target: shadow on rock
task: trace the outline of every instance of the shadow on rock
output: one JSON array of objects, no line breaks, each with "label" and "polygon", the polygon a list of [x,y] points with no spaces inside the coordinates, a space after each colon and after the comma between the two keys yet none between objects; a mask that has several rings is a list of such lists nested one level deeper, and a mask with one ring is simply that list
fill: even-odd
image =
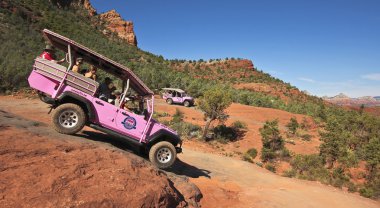
[{"label": "shadow on rock", "polygon": [[196,167],[191,165],[184,162],[179,159],[178,158],[171,168],[166,171],[173,173],[177,175],[181,175],[193,178],[198,178],[203,176],[204,177],[211,178],[209,174],[212,173],[209,171],[204,169],[200,169]]},{"label": "shadow on rock", "polygon": [[104,142],[112,145],[117,148],[128,151],[132,151],[136,154],[138,153],[138,149],[122,139],[114,136],[99,132],[87,131],[83,130],[80,134],[76,134],[75,136],[84,138],[95,141]]}]

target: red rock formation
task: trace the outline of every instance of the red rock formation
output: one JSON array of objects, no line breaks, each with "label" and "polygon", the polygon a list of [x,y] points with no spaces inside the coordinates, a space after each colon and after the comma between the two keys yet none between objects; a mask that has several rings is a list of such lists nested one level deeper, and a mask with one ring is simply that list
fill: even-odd
[{"label": "red rock formation", "polygon": [[[116,10],[112,10],[99,15],[100,18],[104,23],[107,29],[107,30],[102,32],[106,35],[109,34],[109,31],[115,32],[120,39],[126,40],[127,43],[131,45],[137,46],[137,39],[133,27],[133,21],[126,21],[121,18],[120,14],[115,11]],[[85,8],[88,12],[91,17],[97,15],[97,12],[91,4],[89,0],[49,0],[49,2],[55,5],[60,8],[71,7],[80,7]]]},{"label": "red rock formation", "polygon": [[105,13],[99,15],[101,20],[105,23],[106,27],[113,32],[117,33],[118,36],[122,39],[126,40],[128,44],[132,45],[137,46],[137,39],[133,29],[133,22],[131,21],[126,21],[121,18],[120,14],[115,11],[116,10],[112,10]]},{"label": "red rock formation", "polygon": [[81,0],[79,1],[83,1],[84,8],[88,10],[90,16],[93,16],[97,14],[96,10],[93,8],[89,0]]}]

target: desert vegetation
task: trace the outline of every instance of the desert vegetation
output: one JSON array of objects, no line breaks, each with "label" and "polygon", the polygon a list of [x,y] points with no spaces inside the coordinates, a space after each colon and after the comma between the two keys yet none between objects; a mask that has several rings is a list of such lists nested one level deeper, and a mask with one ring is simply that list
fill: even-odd
[{"label": "desert vegetation", "polygon": [[[340,188],[345,187],[350,191],[359,191],[362,196],[369,197],[379,197],[379,183],[380,159],[379,154],[380,150],[379,127],[379,119],[359,112],[337,110],[334,114],[326,116],[326,121],[321,126],[321,143],[319,154],[303,155],[297,155],[293,156],[282,147],[284,142],[279,132],[276,121],[267,121],[260,130],[263,142],[263,146],[261,156],[261,160],[265,163],[272,164],[279,160],[283,160],[282,156],[286,156],[284,160],[289,160],[292,168],[284,173],[284,176],[291,177],[296,177],[308,180],[317,180]],[[365,163],[365,169],[363,172],[364,184],[356,183],[350,170],[357,169],[359,163]],[[287,125],[288,131],[291,135],[295,135],[298,124],[293,117]],[[306,128],[306,121],[303,121],[301,127]]]}]

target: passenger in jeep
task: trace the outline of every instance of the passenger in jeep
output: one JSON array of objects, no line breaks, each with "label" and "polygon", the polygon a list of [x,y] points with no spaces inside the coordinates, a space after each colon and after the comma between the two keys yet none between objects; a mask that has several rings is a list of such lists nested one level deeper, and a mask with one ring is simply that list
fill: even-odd
[{"label": "passenger in jeep", "polygon": [[55,60],[55,49],[50,45],[46,45],[46,46],[43,52],[40,56],[42,58],[47,60],[52,61],[59,64],[64,62],[65,59],[57,60]]},{"label": "passenger in jeep", "polygon": [[85,73],[85,77],[92,79],[96,81],[97,77],[96,72],[97,74],[97,68],[95,66],[91,65],[91,66],[87,73]]},{"label": "passenger in jeep", "polygon": [[82,61],[83,59],[79,57],[79,58],[76,59],[76,63],[75,64],[72,68],[72,71],[77,73],[81,73],[81,69]]}]

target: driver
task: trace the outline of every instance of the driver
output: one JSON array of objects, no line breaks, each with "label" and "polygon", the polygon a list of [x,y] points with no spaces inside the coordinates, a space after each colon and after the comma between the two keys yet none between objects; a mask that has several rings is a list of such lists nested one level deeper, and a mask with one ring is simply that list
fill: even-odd
[{"label": "driver", "polygon": [[47,60],[52,61],[59,64],[64,62],[65,60],[64,58],[60,60],[55,60],[55,49],[50,45],[46,45],[45,49],[44,50],[40,56],[42,58]]},{"label": "driver", "polygon": [[99,99],[103,100],[107,102],[110,102],[108,101],[113,100],[114,96],[112,92],[116,89],[116,88],[112,82],[112,80],[108,77],[107,76],[104,80],[104,81],[99,87]]}]

